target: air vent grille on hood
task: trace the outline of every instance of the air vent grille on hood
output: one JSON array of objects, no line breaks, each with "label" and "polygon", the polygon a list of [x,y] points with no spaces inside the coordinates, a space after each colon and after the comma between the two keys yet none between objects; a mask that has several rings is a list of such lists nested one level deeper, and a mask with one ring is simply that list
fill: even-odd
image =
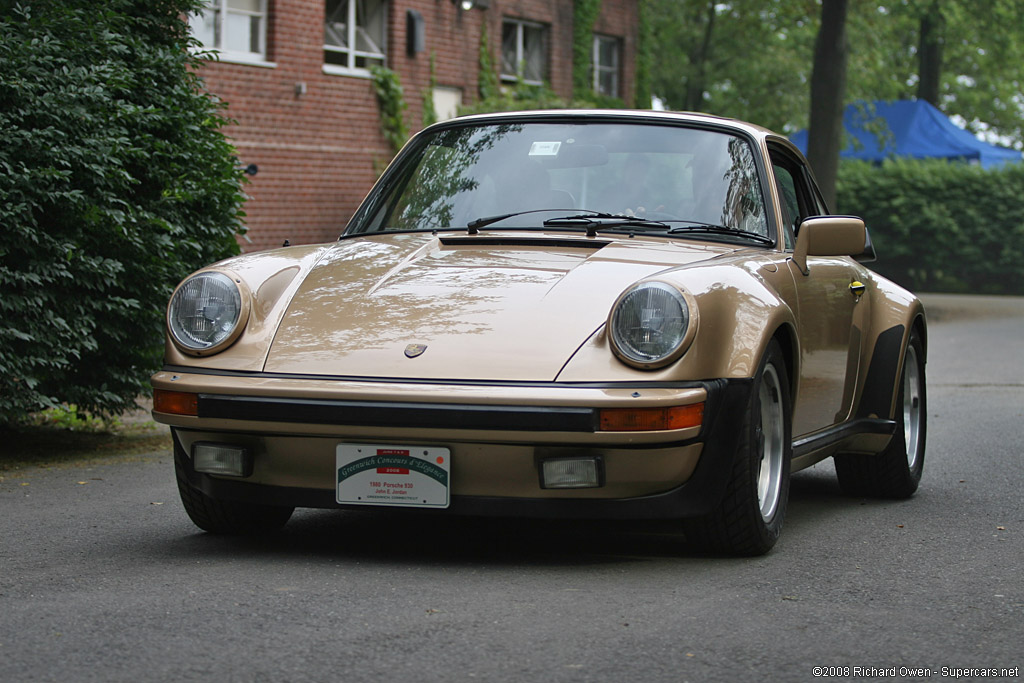
[{"label": "air vent grille on hood", "polygon": [[607,246],[611,242],[589,239],[578,239],[522,236],[474,236],[470,237],[441,237],[440,241],[443,246],[498,246],[521,247],[569,248],[592,249],[596,250]]}]

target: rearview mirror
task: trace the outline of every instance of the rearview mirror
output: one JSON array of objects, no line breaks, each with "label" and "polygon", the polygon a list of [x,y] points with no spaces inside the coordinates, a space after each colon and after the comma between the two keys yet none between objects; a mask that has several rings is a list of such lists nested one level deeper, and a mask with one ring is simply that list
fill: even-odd
[{"label": "rearview mirror", "polygon": [[594,144],[577,144],[561,144],[556,156],[543,158],[546,165],[551,168],[580,168],[607,165],[609,158],[606,146]]},{"label": "rearview mirror", "polygon": [[866,229],[862,219],[851,216],[816,216],[805,219],[799,227],[793,255],[793,260],[804,274],[808,273],[807,256],[855,256],[864,253],[866,245]]}]

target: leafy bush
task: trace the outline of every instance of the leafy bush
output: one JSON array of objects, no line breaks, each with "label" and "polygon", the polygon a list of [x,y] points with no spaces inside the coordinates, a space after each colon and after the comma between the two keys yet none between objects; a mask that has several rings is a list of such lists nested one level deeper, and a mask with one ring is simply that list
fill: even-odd
[{"label": "leafy bush", "polygon": [[203,90],[184,17],[200,4],[195,0],[104,0],[25,0],[4,3],[0,12],[0,222],[5,227],[0,249],[0,424],[18,421],[26,412],[73,403],[81,411],[107,415],[131,407],[161,361],[164,311],[172,287],[190,271],[239,251],[233,235],[241,229],[241,177],[231,145],[224,139],[221,105]]},{"label": "leafy bush", "polygon": [[1024,163],[986,171],[979,166],[941,161],[893,160],[876,167],[863,162],[844,162],[840,167],[837,191],[839,211],[862,216],[868,225],[879,259],[871,268],[913,290],[989,294],[1024,294]]}]

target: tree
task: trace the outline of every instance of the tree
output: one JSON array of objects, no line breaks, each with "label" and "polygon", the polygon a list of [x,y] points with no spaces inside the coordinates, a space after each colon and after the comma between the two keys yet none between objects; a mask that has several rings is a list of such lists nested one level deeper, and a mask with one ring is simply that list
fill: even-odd
[{"label": "tree", "polygon": [[814,3],[807,0],[737,0],[727,3],[704,0],[649,0],[647,4],[652,30],[652,84],[654,92],[669,108],[705,112],[749,120],[783,132],[798,130],[806,119],[808,66],[817,18]]},{"label": "tree", "polygon": [[921,15],[919,26],[918,57],[918,77],[917,98],[928,102],[936,107],[940,106],[940,89],[945,23],[939,0],[934,0]]},{"label": "tree", "polygon": [[[1024,0],[994,0],[982,4],[969,0],[895,0],[883,4],[873,0],[847,0],[846,25],[849,46],[845,101],[920,98],[931,101],[948,114],[961,116],[969,129],[1024,148],[1024,28],[1018,17],[1024,15]],[[652,29],[652,84],[654,93],[674,109],[689,109],[750,120],[786,134],[807,127],[815,42],[822,13],[833,0],[734,0],[725,3],[706,0],[650,0],[646,3]]]},{"label": "tree", "polygon": [[241,171],[221,128],[226,124],[217,101],[203,91],[195,45],[184,18],[201,4],[195,0],[105,0],[21,0],[0,6],[0,173],[0,222],[6,231],[0,246],[0,424],[17,421],[24,413],[65,402],[102,415],[131,407],[162,360],[164,309],[173,286],[193,269],[239,251],[234,235],[241,230]]},{"label": "tree", "polygon": [[1024,99],[1020,96],[1024,85],[1024,26],[1018,18],[1024,13],[1024,0],[994,0],[980,4],[971,0],[905,0],[884,4],[855,0],[851,5],[848,30],[854,47],[850,54],[848,89],[849,99],[884,100],[919,98],[930,102],[949,115],[959,116],[972,133],[986,133],[1004,143],[1010,142],[1019,149],[1024,147]]},{"label": "tree", "polygon": [[847,0],[828,0],[822,4],[821,23],[816,40],[811,81],[811,93],[807,155],[809,163],[814,170],[824,199],[829,206],[835,206],[839,154],[842,146],[844,101],[846,85],[847,47],[846,19],[847,11]]}]

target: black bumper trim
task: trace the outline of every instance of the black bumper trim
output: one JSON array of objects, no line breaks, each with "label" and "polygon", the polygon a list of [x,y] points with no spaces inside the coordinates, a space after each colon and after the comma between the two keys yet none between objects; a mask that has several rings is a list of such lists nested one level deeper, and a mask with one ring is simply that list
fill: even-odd
[{"label": "black bumper trim", "polygon": [[[704,446],[695,471],[685,484],[663,493],[627,499],[568,499],[453,496],[448,510],[422,511],[427,514],[448,514],[548,518],[601,519],[670,519],[697,516],[707,513],[721,500],[733,465],[740,435],[738,428],[749,405],[751,380],[718,380],[706,383],[708,394],[705,411],[705,423],[700,437],[689,443],[702,442]],[[350,507],[336,503],[334,489],[309,489],[268,486],[213,477],[194,471],[175,434],[175,458],[189,485],[214,498],[295,507],[346,509]]]},{"label": "black bumper trim", "polygon": [[505,406],[496,405],[349,401],[318,399],[298,399],[200,394],[198,398],[198,417],[239,420],[330,425],[418,428],[594,433],[598,426],[597,410],[589,408],[563,407]]}]

